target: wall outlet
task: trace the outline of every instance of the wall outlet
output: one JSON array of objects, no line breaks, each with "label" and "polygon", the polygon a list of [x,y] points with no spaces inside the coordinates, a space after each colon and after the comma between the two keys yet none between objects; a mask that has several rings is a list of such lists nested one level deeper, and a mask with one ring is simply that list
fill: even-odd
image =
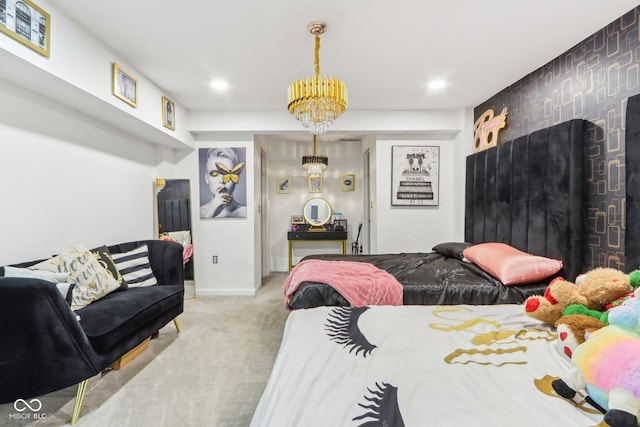
[{"label": "wall outlet", "polygon": [[213,264],[217,264],[218,262],[218,257],[217,255],[213,255],[212,258],[212,262]]}]

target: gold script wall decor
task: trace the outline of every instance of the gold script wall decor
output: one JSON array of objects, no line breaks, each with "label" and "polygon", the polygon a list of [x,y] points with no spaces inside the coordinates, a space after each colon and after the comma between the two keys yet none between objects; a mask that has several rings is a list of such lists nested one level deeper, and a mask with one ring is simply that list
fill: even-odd
[{"label": "gold script wall decor", "polygon": [[498,143],[498,131],[506,126],[507,107],[505,107],[499,115],[495,116],[493,109],[488,109],[478,118],[474,124],[474,136],[473,151],[478,152],[497,145]]}]

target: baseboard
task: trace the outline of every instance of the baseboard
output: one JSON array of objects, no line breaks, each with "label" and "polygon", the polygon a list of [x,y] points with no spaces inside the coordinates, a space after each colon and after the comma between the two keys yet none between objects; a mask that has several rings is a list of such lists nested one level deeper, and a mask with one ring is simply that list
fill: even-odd
[{"label": "baseboard", "polygon": [[255,296],[257,291],[256,289],[207,289],[197,288],[197,297],[204,296]]},{"label": "baseboard", "polygon": [[184,298],[187,299],[191,299],[196,297],[196,293],[195,282],[194,280],[185,280],[184,283],[184,290],[185,290],[184,294]]}]

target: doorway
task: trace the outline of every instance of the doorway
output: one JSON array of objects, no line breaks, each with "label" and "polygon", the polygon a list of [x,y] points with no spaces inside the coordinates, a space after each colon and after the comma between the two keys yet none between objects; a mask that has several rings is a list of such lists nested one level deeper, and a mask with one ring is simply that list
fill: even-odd
[{"label": "doorway", "polygon": [[371,222],[371,212],[372,206],[370,180],[370,150],[368,149],[364,152],[363,159],[363,190],[364,206],[363,213],[364,233],[362,237],[362,245],[363,249],[362,253],[366,254],[370,254],[370,244]]},{"label": "doorway", "polygon": [[259,213],[260,217],[261,243],[261,268],[263,281],[270,273],[270,269],[269,264],[270,254],[268,240],[267,226],[268,222],[267,213],[267,163],[267,155],[262,147],[260,150],[260,185],[261,189]]}]

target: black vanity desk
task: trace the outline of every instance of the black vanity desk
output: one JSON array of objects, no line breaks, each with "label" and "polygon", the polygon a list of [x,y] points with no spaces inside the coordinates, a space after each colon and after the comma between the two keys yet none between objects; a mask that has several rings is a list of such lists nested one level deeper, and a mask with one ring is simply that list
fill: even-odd
[{"label": "black vanity desk", "polygon": [[346,255],[347,238],[347,231],[290,231],[287,233],[288,245],[288,262],[289,272],[293,267],[292,259],[293,251],[292,245],[294,241],[342,241],[342,251],[343,255]]}]

